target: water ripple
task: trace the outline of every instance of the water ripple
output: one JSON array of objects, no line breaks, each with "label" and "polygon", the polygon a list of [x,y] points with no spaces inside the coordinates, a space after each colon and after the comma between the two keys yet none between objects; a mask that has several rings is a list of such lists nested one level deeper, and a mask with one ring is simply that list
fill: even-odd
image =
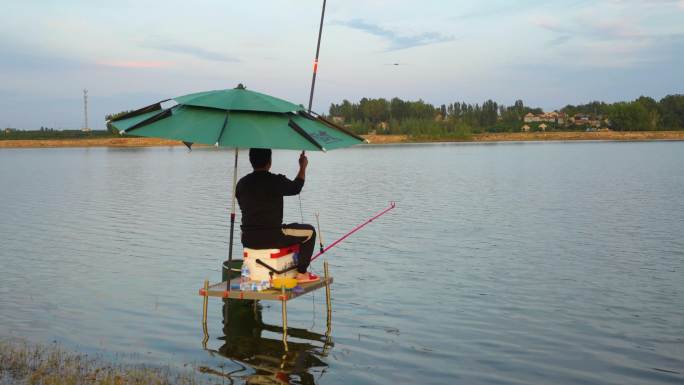
[{"label": "water ripple", "polygon": [[[218,279],[220,262],[227,257],[232,152],[209,149],[80,149],[0,150],[0,179],[0,336],[23,337],[41,343],[57,340],[79,350],[128,354],[133,362],[200,365],[214,383],[216,374],[235,370],[234,380],[245,383],[250,375],[272,380],[282,366],[293,383],[463,383],[474,384],[585,383],[684,383],[684,279],[684,239],[684,143],[542,143],[487,145],[433,145],[365,147],[312,155],[300,212],[298,198],[286,198],[285,218],[315,222],[314,213],[320,213],[323,237],[327,245],[394,200],[397,208],[325,254],[336,280],[333,289],[333,348],[324,348],[325,298],[321,293],[289,303],[292,349],[285,355],[279,341],[280,305],[263,304],[263,323],[246,328],[243,334],[221,329],[221,303],[210,301],[208,352],[200,348],[198,288],[204,278]],[[296,171],[296,152],[274,151],[274,171],[291,175]],[[240,161],[240,174],[248,172],[247,161]]]}]

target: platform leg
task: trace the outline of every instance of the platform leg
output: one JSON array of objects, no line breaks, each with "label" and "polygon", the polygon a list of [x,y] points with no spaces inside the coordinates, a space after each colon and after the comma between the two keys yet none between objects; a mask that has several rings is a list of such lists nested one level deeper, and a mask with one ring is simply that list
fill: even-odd
[{"label": "platform leg", "polygon": [[206,350],[206,345],[209,338],[207,324],[207,319],[208,297],[208,293],[209,281],[205,279],[204,284],[204,288],[203,309],[202,320],[203,336],[202,345]]},{"label": "platform leg", "polygon": [[203,305],[202,324],[206,324],[207,320],[207,316],[208,298],[208,291],[209,281],[205,279],[204,284],[204,292]]},{"label": "platform leg", "polygon": [[281,294],[282,314],[283,336],[283,342],[286,353],[288,351],[287,336],[287,298],[285,294],[285,286],[283,285],[281,289]]},{"label": "platform leg", "polygon": [[327,334],[329,334],[331,325],[331,318],[332,314],[331,303],[331,293],[329,280],[330,274],[329,276],[329,271],[328,262],[324,260],[324,274],[326,294],[327,316],[327,327],[328,331]]},{"label": "platform leg", "polygon": [[324,261],[324,274],[326,293],[327,318],[326,321],[326,332],[325,334],[326,340],[323,347],[323,356],[327,356],[330,348],[332,345],[331,328],[332,322],[331,295],[329,278],[330,278],[328,263],[327,261]]}]

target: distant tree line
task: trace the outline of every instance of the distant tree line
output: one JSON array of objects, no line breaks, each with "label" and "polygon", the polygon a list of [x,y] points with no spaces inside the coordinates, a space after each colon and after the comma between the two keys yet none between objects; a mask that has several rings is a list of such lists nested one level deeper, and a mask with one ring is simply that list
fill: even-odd
[{"label": "distant tree line", "polygon": [[[118,137],[118,131],[107,121],[107,130],[99,130],[83,131],[79,129],[55,129],[51,127],[47,127],[41,126],[39,130],[23,130],[11,128],[7,128],[0,132],[0,139],[17,140],[30,140],[67,139],[90,138],[95,138]],[[105,118],[107,120],[120,116],[130,111],[122,111],[114,114],[107,114]]]},{"label": "distant tree line", "polygon": [[624,131],[661,130],[679,130],[684,129],[684,95],[669,95],[658,101],[650,97],[642,96],[631,102],[619,102],[611,104],[596,101],[583,105],[574,106],[569,104],[560,110],[570,115],[578,114],[586,114],[607,117],[610,129]]},{"label": "distant tree line", "polygon": [[[434,106],[421,100],[405,101],[396,97],[390,100],[384,99],[363,98],[357,103],[344,100],[339,104],[332,103],[329,109],[329,116],[348,126],[358,133],[366,133],[370,131],[387,134],[430,135],[465,135],[482,132],[511,132],[520,131],[526,113],[541,114],[543,109],[525,106],[522,100],[517,100],[511,107],[489,100],[479,104],[456,102],[446,105]],[[568,105],[558,111],[567,115],[562,124],[552,124],[551,130],[577,130],[585,127],[568,124],[569,119],[577,114],[588,115],[603,122],[609,128],[622,131],[661,130],[684,130],[684,95],[668,95],[659,101],[643,96],[633,101],[609,104],[597,101],[582,105]]]},{"label": "distant tree line", "polygon": [[[526,113],[541,114],[543,109],[526,106],[522,100],[518,100],[510,107],[487,99],[481,104],[458,102],[434,106],[421,100],[408,102],[396,97],[389,100],[385,99],[362,98],[357,104],[344,99],[340,104],[330,104],[329,117],[350,128],[357,133],[363,134],[374,131],[380,134],[403,134],[415,136],[458,137],[466,137],[473,133],[488,132],[512,132],[521,131]],[[564,123],[549,124],[549,130],[573,130],[584,129],[583,126],[569,124],[569,118],[578,115],[584,115],[600,121],[611,129],[621,131],[666,130],[684,130],[684,94],[666,96],[659,100],[644,96],[628,102],[607,103],[596,101],[581,105],[567,105],[558,112],[565,114]],[[36,130],[5,129],[0,135],[1,139],[48,139],[116,136],[119,132],[111,124],[107,123],[107,131],[56,130],[46,127]],[[123,115],[130,111],[122,111],[117,113],[105,115],[107,120]]]},{"label": "distant tree line", "polygon": [[104,130],[94,130],[86,132],[81,130],[56,130],[52,128],[42,127],[40,130],[23,130],[13,129],[0,132],[0,139],[13,140],[38,140],[61,139],[97,138],[110,137],[114,135]]}]

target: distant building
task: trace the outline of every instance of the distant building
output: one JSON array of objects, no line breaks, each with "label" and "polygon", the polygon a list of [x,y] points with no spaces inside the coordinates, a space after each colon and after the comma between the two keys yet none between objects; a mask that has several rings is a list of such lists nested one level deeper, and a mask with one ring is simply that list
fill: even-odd
[{"label": "distant building", "polygon": [[567,118],[565,114],[564,113],[560,113],[557,118],[556,123],[559,125],[564,125],[566,121]]},{"label": "distant building", "polygon": [[548,126],[544,123],[543,123],[538,126],[541,131],[545,131],[547,127]]},{"label": "distant building", "polygon": [[561,113],[555,111],[551,112],[538,114],[532,114],[531,112],[526,114],[523,119],[525,123],[548,122],[559,124],[565,124],[566,119],[566,115],[564,113],[560,112]]},{"label": "distant building", "polygon": [[524,117],[524,119],[523,119],[525,123],[539,122],[540,121],[538,116],[531,113],[527,113]]},{"label": "distant building", "polygon": [[333,123],[340,125],[344,124],[344,117],[340,116],[332,116],[331,119]]},{"label": "distant building", "polygon": [[596,116],[585,114],[576,114],[571,120],[575,126],[579,126],[583,126],[581,125],[597,128],[601,126],[601,122],[603,119],[602,115],[596,115]]},{"label": "distant building", "polygon": [[522,126],[521,129],[522,132],[529,132],[530,128],[530,126],[526,124]]}]

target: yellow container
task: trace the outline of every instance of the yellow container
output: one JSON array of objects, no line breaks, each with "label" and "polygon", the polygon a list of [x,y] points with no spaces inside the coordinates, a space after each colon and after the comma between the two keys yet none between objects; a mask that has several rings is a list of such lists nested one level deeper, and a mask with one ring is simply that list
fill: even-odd
[{"label": "yellow container", "polygon": [[297,280],[294,278],[275,278],[272,282],[272,287],[277,289],[281,289],[281,287],[285,286],[285,289],[292,289],[297,286]]}]

